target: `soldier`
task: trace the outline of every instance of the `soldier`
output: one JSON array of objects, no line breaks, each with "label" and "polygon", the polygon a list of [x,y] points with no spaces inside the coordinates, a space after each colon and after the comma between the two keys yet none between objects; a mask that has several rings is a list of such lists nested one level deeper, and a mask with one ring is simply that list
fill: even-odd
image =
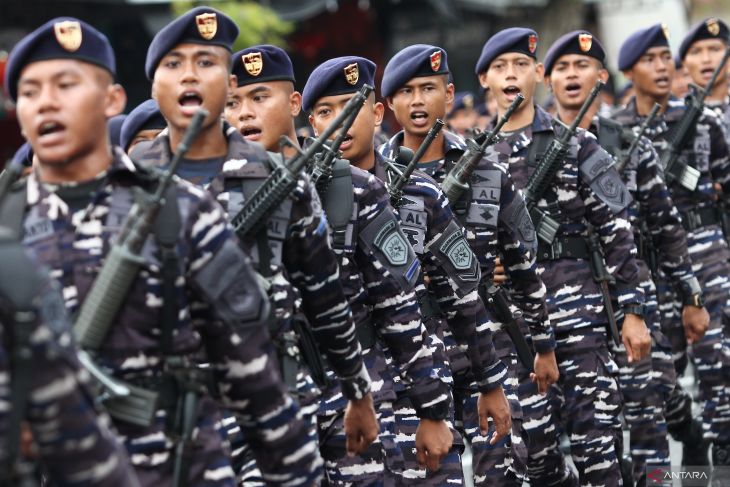
[{"label": "soldier", "polygon": [[[652,278],[659,265],[676,286],[690,291],[700,289],[687,252],[686,235],[668,192],[657,156],[648,139],[642,136],[637,149],[625,165],[616,166],[632,197],[629,218],[639,250],[639,279],[645,295],[645,321],[652,335],[652,357],[628,363],[625,347],[614,345],[610,348],[620,369],[619,384],[624,403],[624,416],[630,428],[630,445],[635,482],[644,476],[648,467],[666,467],[670,465],[667,427],[663,412],[664,404],[672,397],[687,397],[681,390],[675,392],[676,379],[669,342],[661,331],[655,284]],[[545,57],[545,82],[556,99],[560,121],[571,124],[598,79],[604,81],[609,77],[605,66],[605,52],[601,44],[590,32],[579,30],[562,35],[550,48]],[[595,135],[602,146],[620,162],[636,136],[622,130],[622,126],[599,114],[598,101],[589,108],[580,126]],[[683,321],[689,341],[694,341],[704,334],[709,317],[701,306],[686,305],[683,311]]]},{"label": "soldier", "polygon": [[120,145],[127,153],[131,153],[134,147],[139,143],[145,141],[153,140],[160,132],[166,128],[167,124],[159,109],[157,102],[153,99],[149,99],[134,108],[129,114],[122,125],[120,137]]},{"label": "soldier", "polygon": [[[704,297],[704,304],[710,316],[709,328],[704,337],[692,343],[692,358],[698,373],[700,394],[703,405],[702,426],[704,438],[713,443],[713,465],[727,465],[730,460],[730,342],[723,328],[727,322],[730,308],[730,256],[717,215],[718,185],[726,195],[730,190],[730,161],[724,133],[717,114],[706,108],[702,113],[688,147],[678,148],[682,151],[677,165],[665,169],[665,174],[670,169],[697,175],[696,186],[681,177],[668,181],[668,187],[687,234],[688,251]],[[646,132],[660,156],[665,157],[672,127],[680,120],[685,111],[684,103],[671,97],[669,85],[675,66],[669,49],[667,29],[660,23],[633,33],[622,45],[619,56],[619,67],[634,84],[636,94],[625,107],[615,114],[615,119],[625,126],[634,127],[639,126],[655,102],[663,108]],[[699,293],[688,293],[678,289],[676,298],[684,305],[697,305]],[[659,290],[659,302],[669,302],[669,308],[679,308],[680,303],[673,304],[674,297],[664,298]],[[677,411],[677,416],[689,417],[691,404],[687,401],[684,413]],[[677,434],[682,435],[690,422],[677,425]],[[679,324],[663,323],[665,330],[680,329]],[[672,414],[668,410],[667,421],[673,435]]]},{"label": "soldier", "polygon": [[[477,292],[480,275],[478,260],[469,247],[445,197],[434,180],[417,170],[403,188],[402,204],[394,206],[400,217],[402,227],[421,262],[423,270],[416,287],[424,322],[438,350],[442,350],[441,341],[448,345],[448,358],[452,374],[464,375],[471,369],[480,393],[481,432],[487,432],[487,416],[492,416],[497,427],[490,440],[495,444],[508,433],[510,426],[509,407],[501,386],[505,376],[505,367],[497,358],[487,325],[486,312]],[[310,123],[318,133],[324,131],[352,96],[364,84],[373,85],[376,66],[372,61],[359,57],[348,56],[328,60],[312,72],[303,92],[304,102],[308,108]],[[436,475],[418,466],[414,445],[418,419],[402,385],[396,384],[398,398],[395,404],[396,431],[407,463],[400,484],[423,483],[430,485],[460,484],[464,478],[459,455],[463,445],[459,434],[453,428],[453,410],[448,417],[455,444]],[[352,165],[376,175],[385,182],[394,174],[388,172],[386,159],[375,150],[374,139],[375,127],[381,123],[384,110],[382,103],[376,102],[374,93],[366,102],[348,133],[347,145],[341,148],[344,156]],[[429,281],[426,287],[425,274]]]},{"label": "soldier", "polygon": [[[313,187],[302,177],[293,195],[282,202],[273,214],[266,227],[252,235],[239,235],[243,248],[251,255],[258,272],[267,279],[274,310],[269,326],[279,353],[280,364],[286,384],[297,394],[303,414],[311,425],[311,435],[316,437],[315,412],[319,393],[297,349],[299,340],[310,340],[299,346],[310,348],[319,346],[342,383],[342,392],[347,402],[345,413],[348,452],[353,454],[365,450],[376,434],[377,428],[370,392],[370,382],[356,337],[350,310],[338,277],[338,262],[329,245],[325,219]],[[201,7],[181,16],[159,32],[150,45],[146,67],[147,76],[153,81],[152,91],[168,124],[168,134],[183,132],[188,121],[185,115],[187,103],[203,105],[210,113],[211,124],[198,140],[200,150],[185,160],[179,174],[192,182],[203,185],[221,203],[231,219],[281,161],[279,157],[271,161],[261,146],[246,141],[237,129],[221,121],[229,94],[235,87],[236,77],[229,74],[231,54],[227,51],[235,36],[208,39],[198,32],[198,18],[214,15],[218,25],[217,33],[238,31],[230,18],[212,9]],[[143,162],[165,166],[169,163],[172,137],[162,134],[151,143],[139,145],[134,153]],[[296,302],[299,298],[317,343],[295,322]],[[249,461],[241,480],[247,485],[260,475]],[[237,53],[233,58],[241,86],[251,82],[241,72],[242,57]],[[304,465],[303,473],[316,471],[314,464]],[[320,367],[321,357],[315,356],[317,363],[308,363],[311,368]]]},{"label": "soldier", "polygon": [[[535,395],[534,385],[523,380],[519,389],[530,440],[528,470],[531,482],[541,486],[575,479],[568,469],[558,444],[561,420],[571,441],[571,452],[582,485],[619,485],[620,474],[614,437],[619,433],[620,398],[616,381],[617,367],[609,354],[607,329],[610,321],[599,284],[594,280],[586,238],[590,225],[597,236],[608,268],[615,279],[611,294],[625,314],[621,335],[630,362],[639,361],[648,354],[651,342],[643,317],[644,294],[639,285],[636,251],[627,216],[628,193],[616,171],[610,168],[612,160],[589,132],[579,129],[569,142],[570,147],[553,178],[543,184],[545,189],[530,212],[541,216],[533,219],[538,225],[538,265],[547,289],[547,305],[557,344],[556,350],[560,379],[544,400]],[[520,92],[526,99],[503,128],[505,138],[494,147],[509,163],[508,167],[517,188],[524,189],[533,177],[534,168],[558,131],[553,119],[534,103],[533,95],[538,81],[543,77],[544,67],[536,59],[537,35],[532,29],[510,28],[499,32],[485,44],[475,70],[481,84],[495,94],[501,115]],[[557,234],[551,243],[546,238],[541,225],[548,216],[557,222]]]},{"label": "soldier", "polygon": [[[467,229],[467,239],[479,258],[482,276],[479,291],[483,300],[489,301],[486,291],[490,287],[496,256],[502,252],[515,285],[517,301],[524,311],[532,333],[533,343],[537,354],[534,379],[539,381],[541,393],[557,378],[557,367],[553,353],[554,341],[546,315],[545,300],[545,287],[536,273],[534,246],[534,234],[522,201],[504,167],[493,163],[493,157],[487,156],[482,159],[473,182],[475,188],[466,209],[460,204],[457,210]],[[417,45],[406,48],[395,55],[386,66],[381,92],[404,129],[381,148],[381,153],[392,158],[400,144],[413,150],[417,147],[434,121],[444,116],[454,88],[447,80],[448,68],[446,52],[438,46]],[[457,406],[457,418],[473,451],[474,482],[479,484],[490,483],[521,485],[524,478],[527,453],[520,406],[517,397],[516,348],[490,312],[488,327],[493,331],[498,355],[509,371],[504,387],[510,402],[513,422],[512,434],[503,441],[492,445],[479,435],[477,408],[479,390],[473,376],[461,370],[456,371],[455,393]],[[447,130],[430,146],[418,168],[442,182],[447,171],[465,150],[464,140]]]},{"label": "soldier", "polygon": [[23,465],[14,466],[21,447],[21,420],[29,425],[44,475],[55,485],[81,486],[134,486],[139,485],[126,453],[109,429],[109,418],[104,414],[97,414],[88,389],[88,377],[76,357],[76,351],[59,287],[26,253],[11,230],[0,226],[0,303],[0,372],[4,380],[0,393],[0,461],[2,467],[0,485],[22,485]]},{"label": "soldier", "polygon": [[[116,261],[106,253],[120,251],[116,241],[129,215],[148,205],[135,205],[135,200],[159,188],[159,174],[137,165],[119,148],[110,147],[105,120],[121,111],[126,101],[122,88],[113,83],[116,59],[106,37],[84,22],[68,17],[53,19],[21,40],[10,55],[4,83],[17,106],[18,118],[36,156],[32,175],[15,185],[3,205],[14,218],[11,225],[62,286],[65,305],[70,314],[89,309],[83,305],[90,294],[103,294],[103,301],[91,304],[96,309],[109,309],[106,300],[121,298],[119,312],[105,315],[109,329],[94,328],[101,320],[93,320],[88,334],[74,329],[85,340],[92,332],[100,335],[99,344],[91,349],[101,367],[131,391],[129,399],[114,391],[104,402],[127,449],[142,485],[232,485],[234,478],[228,449],[218,431],[219,403],[236,414],[271,484],[312,485],[319,475],[317,468],[308,479],[298,477],[303,465],[315,463],[316,448],[275,367],[272,347],[264,323],[269,305],[218,204],[198,188],[174,179],[136,264],[141,268],[133,276],[124,299],[105,287],[116,281],[97,283],[103,263]],[[205,354],[210,375],[196,366],[196,359]],[[231,30],[222,24],[219,32],[228,39]],[[208,392],[208,383],[217,383],[217,392]],[[171,136],[176,144],[182,135],[175,131]]]},{"label": "soldier", "polygon": [[454,95],[454,101],[448,113],[446,121],[450,130],[463,137],[467,136],[474,128],[477,124],[477,120],[479,115],[474,105],[474,97],[472,93],[466,92],[456,92]]}]

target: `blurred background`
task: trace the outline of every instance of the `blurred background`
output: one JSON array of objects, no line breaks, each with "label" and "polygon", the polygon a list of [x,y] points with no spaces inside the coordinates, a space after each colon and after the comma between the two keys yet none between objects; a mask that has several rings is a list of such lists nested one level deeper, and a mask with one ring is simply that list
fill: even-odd
[{"label": "blurred background", "polygon": [[[388,59],[401,48],[414,43],[427,43],[441,46],[446,50],[457,91],[469,91],[474,95],[475,103],[482,103],[483,98],[473,68],[484,43],[495,31],[512,26],[532,27],[539,33],[538,56],[542,57],[553,40],[565,32],[580,28],[588,29],[602,42],[608,53],[608,67],[614,80],[613,89],[618,90],[623,84],[615,68],[618,49],[625,37],[635,30],[656,22],[667,23],[675,50],[690,23],[712,15],[730,21],[730,0],[263,0],[257,1],[209,0],[205,2],[150,0],[1,0],[0,5],[0,84],[8,53],[20,38],[51,18],[64,15],[78,17],[94,25],[109,37],[117,56],[118,81],[125,87],[129,98],[127,112],[149,97],[150,85],[143,72],[146,50],[154,34],[171,19],[193,6],[205,4],[222,10],[237,21],[241,32],[236,48],[262,43],[279,45],[288,51],[294,63],[298,90],[302,87],[312,69],[324,60],[340,55],[357,55],[369,58],[378,64],[377,83]],[[0,93],[0,161],[7,160],[23,140],[16,122],[12,104]],[[391,116],[385,122],[390,130],[397,129]],[[540,92],[540,99],[544,100],[546,93]]]}]

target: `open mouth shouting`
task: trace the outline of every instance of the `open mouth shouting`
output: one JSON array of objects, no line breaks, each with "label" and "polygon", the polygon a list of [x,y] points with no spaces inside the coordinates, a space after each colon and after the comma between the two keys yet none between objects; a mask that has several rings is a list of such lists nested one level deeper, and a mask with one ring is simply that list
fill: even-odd
[{"label": "open mouth shouting", "polygon": [[505,95],[510,102],[514,101],[514,100],[520,92],[520,88],[514,85],[511,85],[506,87],[502,90]]},{"label": "open mouth shouting", "polygon": [[262,134],[262,130],[257,127],[249,125],[245,125],[240,127],[239,131],[243,137],[247,140],[252,141],[260,141]]},{"label": "open mouth shouting", "polygon": [[569,83],[569,84],[565,86],[565,94],[570,98],[575,98],[580,96],[581,92],[581,85],[578,83]]},{"label": "open mouth shouting", "polygon": [[182,93],[178,100],[179,105],[183,114],[187,116],[191,116],[201,107],[203,103],[203,99],[199,92],[194,90],[189,90]]},{"label": "open mouth shouting", "polygon": [[65,129],[65,126],[59,122],[54,120],[45,120],[39,124],[37,129],[38,139],[38,143],[43,146],[48,146],[56,144],[62,140]]},{"label": "open mouth shouting", "polygon": [[410,119],[415,127],[424,127],[428,125],[429,118],[427,112],[423,111],[413,111],[410,115]]},{"label": "open mouth shouting", "polygon": [[654,79],[654,81],[655,85],[659,88],[668,89],[670,86],[670,81],[668,76],[660,76]]}]

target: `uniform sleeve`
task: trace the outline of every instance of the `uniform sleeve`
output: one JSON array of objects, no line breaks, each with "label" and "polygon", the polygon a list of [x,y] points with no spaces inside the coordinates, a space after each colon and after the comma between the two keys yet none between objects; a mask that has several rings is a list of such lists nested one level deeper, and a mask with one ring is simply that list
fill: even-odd
[{"label": "uniform sleeve", "polygon": [[725,129],[717,119],[716,113],[711,112],[711,116],[705,117],[709,119],[710,133],[710,170],[714,183],[720,184],[722,188],[722,192],[726,198],[730,195],[730,160],[729,149],[727,145],[727,140],[725,136]]},{"label": "uniform sleeve", "polygon": [[[63,302],[58,289],[47,280],[42,293],[38,319],[30,336],[33,364],[30,380],[26,417],[36,443],[42,465],[55,485],[83,486],[122,485],[139,485],[124,448],[115,438],[110,429],[110,418],[105,414],[98,414],[88,387],[89,375],[81,366],[77,359]],[[11,407],[9,362],[12,348],[8,346],[0,352],[0,411],[9,411]],[[3,332],[8,325],[7,316],[3,316]],[[8,424],[3,422],[3,430]]]},{"label": "uniform sleeve", "polygon": [[370,391],[370,378],[362,360],[361,347],[356,337],[352,314],[341,284],[337,259],[330,246],[327,229],[327,223],[317,195],[307,180],[299,179],[298,200],[292,207],[292,216],[283,254],[284,262],[290,278],[301,293],[303,308],[321,351],[327,356],[329,363],[340,379],[343,392],[348,399],[360,399]]},{"label": "uniform sleeve", "polygon": [[[427,331],[421,320],[421,315],[413,289],[404,289],[400,279],[388,270],[389,267],[374,254],[359,244],[354,258],[366,284],[369,304],[372,310],[372,321],[394,358],[394,362],[407,389],[414,408],[418,411],[434,406],[448,406],[450,399],[449,386],[437,377],[436,369],[446,364],[434,364],[435,359],[427,344]],[[368,190],[363,192],[358,203],[358,226],[363,228],[383,212],[393,213],[388,201],[388,195],[384,186],[372,176],[368,180]]]},{"label": "uniform sleeve", "polygon": [[322,473],[316,438],[310,434],[297,405],[289,396],[281,377],[264,319],[268,314],[268,299],[258,284],[246,257],[236,241],[222,209],[208,194],[193,188],[201,193],[200,207],[191,209],[187,228],[191,251],[187,271],[194,285],[193,307],[199,311],[206,309],[208,316],[198,315],[195,324],[201,336],[219,388],[222,403],[236,415],[254,454],[265,481],[270,485],[313,485]]},{"label": "uniform sleeve", "polygon": [[[639,284],[638,273],[638,266],[636,262],[637,253],[627,209],[615,211],[596,193],[591,185],[579,175],[579,191],[585,206],[585,219],[592,225],[599,236],[608,273],[616,278],[612,291],[620,306],[628,304],[644,304],[644,294]],[[587,132],[582,132],[578,156],[578,161],[587,161],[592,157],[601,157],[600,150],[610,162],[610,156],[599,146],[594,136]]]},{"label": "uniform sleeve", "polygon": [[537,272],[536,257],[537,239],[523,197],[516,189],[508,173],[499,164],[502,182],[500,200],[500,216],[498,224],[498,235],[499,247],[502,251],[503,266],[510,280],[510,290],[515,303],[523,313],[523,318],[529,327],[535,351],[539,353],[555,350],[554,332],[550,324],[546,304],[546,287]]},{"label": "uniform sleeve", "polygon": [[[501,385],[504,374],[504,366],[497,356],[491,331],[484,326],[486,314],[483,303],[478,294],[478,284],[481,276],[477,259],[469,246],[444,194],[434,185],[423,183],[428,189],[432,189],[430,197],[425,198],[425,206],[428,211],[428,220],[425,250],[422,261],[427,274],[430,278],[429,288],[433,293],[445,314],[449,330],[460,347],[465,348],[476,381],[481,392],[487,392]],[[460,234],[460,239],[453,238]],[[467,261],[473,265],[467,266]]]}]

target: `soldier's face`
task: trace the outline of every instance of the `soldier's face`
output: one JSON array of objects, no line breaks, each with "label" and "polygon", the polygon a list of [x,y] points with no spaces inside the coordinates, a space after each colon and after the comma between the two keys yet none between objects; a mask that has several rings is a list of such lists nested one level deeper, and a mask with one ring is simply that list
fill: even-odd
[{"label": "soldier's face", "polygon": [[[376,127],[381,125],[384,109],[382,103],[376,102],[372,94],[360,111],[340,148],[344,157],[354,164],[358,163],[370,153],[374,151],[374,143],[373,139]],[[318,100],[314,106],[310,115],[309,120],[316,134],[322,133],[340,113],[354,94],[345,94],[324,97]],[[334,139],[337,135],[337,131],[331,138]]]},{"label": "soldier's face", "polygon": [[500,111],[505,111],[516,98],[518,93],[522,93],[525,99],[517,111],[521,111],[531,104],[537,83],[543,76],[544,69],[542,64],[536,62],[533,58],[521,53],[506,53],[497,57],[490,65],[487,71],[480,74],[478,79],[484,88],[488,88],[493,95]]},{"label": "soldier's face", "polygon": [[229,53],[223,47],[194,44],[180,44],[164,56],[155,71],[152,89],[152,97],[158,102],[161,112],[170,126],[177,130],[185,130],[199,107],[206,109],[210,114],[203,123],[204,129],[218,122],[223,112],[229,91],[235,87],[235,76],[229,74]]},{"label": "soldier's face", "polygon": [[599,61],[592,57],[578,54],[568,54],[558,58],[553,67],[550,76],[546,77],[546,82],[551,89],[557,102],[561,107],[569,109],[579,109],[587,98],[598,80],[607,81],[608,73],[602,67]]},{"label": "soldier's face", "polygon": [[456,111],[455,113],[451,114],[448,120],[448,125],[451,130],[460,135],[466,135],[468,131],[477,125],[478,117],[478,113],[472,108],[464,108]]},{"label": "soldier's face", "polygon": [[[704,88],[710,80],[714,71],[721,61],[726,48],[726,43],[719,39],[705,39],[693,43],[688,50],[683,60],[683,65],[687,70],[693,82]],[[716,84],[726,83],[722,76],[718,76]]]},{"label": "soldier's face", "polygon": [[447,82],[446,74],[413,78],[395,92],[388,100],[389,107],[393,112],[398,122],[407,133],[424,137],[437,120],[445,117],[448,105],[454,101],[454,85]]},{"label": "soldier's face", "polygon": [[624,73],[628,79],[632,81],[637,94],[642,94],[653,97],[663,97],[669,95],[671,87],[671,81],[675,71],[675,67],[671,52],[668,47],[659,46],[650,48],[642,55],[632,68]]},{"label": "soldier's face", "polygon": [[293,84],[289,81],[274,81],[272,82],[251,84],[234,89],[229,96],[225,110],[225,118],[232,125],[248,140],[262,144],[267,150],[278,152],[279,148],[279,140],[282,135],[290,135],[292,130],[293,118],[297,116],[301,109],[301,95],[293,89]]},{"label": "soldier's face", "polygon": [[131,153],[133,149],[137,144],[141,142],[153,140],[163,129],[146,129],[138,132],[130,143],[127,149],[127,153]]},{"label": "soldier's face", "polygon": [[74,60],[58,59],[31,63],[22,70],[18,84],[17,115],[23,133],[31,145],[35,156],[41,164],[58,166],[68,164],[93,153],[109,143],[107,131],[107,119],[122,112],[126,103],[126,96],[120,86],[112,84],[111,76],[104,70],[91,64]]}]

